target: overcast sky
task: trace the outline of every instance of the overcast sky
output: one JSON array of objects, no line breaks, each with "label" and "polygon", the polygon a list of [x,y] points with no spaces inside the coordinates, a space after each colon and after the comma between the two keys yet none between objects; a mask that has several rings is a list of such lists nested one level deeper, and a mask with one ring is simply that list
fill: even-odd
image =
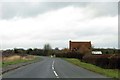
[{"label": "overcast sky", "polygon": [[68,47],[68,44],[69,40],[76,41],[91,41],[92,43],[95,47],[106,48],[117,48],[118,46],[118,3],[116,2],[14,2],[15,0],[12,2],[1,2],[0,5],[0,33],[1,47],[2,49],[17,48],[43,48],[44,43],[50,43],[53,48],[57,47],[62,48]]}]

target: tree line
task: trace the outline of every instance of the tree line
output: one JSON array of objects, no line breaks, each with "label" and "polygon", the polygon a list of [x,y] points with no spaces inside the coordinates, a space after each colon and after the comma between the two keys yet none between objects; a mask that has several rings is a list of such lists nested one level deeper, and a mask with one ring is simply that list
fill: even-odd
[{"label": "tree line", "polygon": [[7,50],[3,50],[2,55],[2,57],[7,57],[12,56],[18,54],[16,55],[24,56],[31,55],[44,56],[48,56],[55,55],[57,57],[72,58],[76,58],[84,62],[90,63],[104,68],[119,68],[120,66],[120,65],[117,64],[120,63],[120,54],[119,56],[120,50],[116,49],[109,49],[111,48],[105,49],[97,48],[93,48],[94,51],[102,51],[103,54],[101,55],[95,55],[83,53],[81,53],[78,51],[70,51],[69,49],[65,48],[61,50],[58,49],[60,48],[51,49],[53,48],[49,45],[51,44],[45,44],[43,48],[44,49],[33,48],[35,49],[30,48],[26,50],[21,48],[16,48],[9,50],[11,49]]},{"label": "tree line", "polygon": [[[68,50],[70,49],[65,48],[61,50],[58,49],[60,48],[55,47],[57,48],[53,49],[52,48],[50,44],[45,44],[43,48],[44,49],[33,48],[35,49],[30,48],[26,50],[21,48],[16,48],[9,50],[11,49],[5,50],[2,51],[2,56],[11,56],[15,54],[22,55],[20,56],[31,55],[46,56],[54,55],[58,56],[62,56],[61,57],[66,55],[71,56],[73,56],[72,54],[73,53]],[[118,49],[112,48],[114,49],[110,48],[106,49],[102,48],[94,48],[91,50],[96,51],[102,51],[103,54],[116,54],[120,53],[120,50]],[[78,53],[81,54],[78,52],[74,52],[74,54],[75,56],[75,53],[77,53],[76,56]]]}]

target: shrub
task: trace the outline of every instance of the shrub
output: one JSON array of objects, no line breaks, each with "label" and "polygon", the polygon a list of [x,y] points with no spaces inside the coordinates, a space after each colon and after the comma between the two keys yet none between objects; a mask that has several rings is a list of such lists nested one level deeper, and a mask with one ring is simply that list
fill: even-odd
[{"label": "shrub", "polygon": [[103,68],[111,68],[116,69],[120,68],[120,55],[110,54],[104,54],[102,55],[86,55],[84,56],[82,61],[87,62],[85,63],[90,63]]},{"label": "shrub", "polygon": [[116,69],[120,69],[120,55],[116,55],[112,56],[109,60],[109,68]]},{"label": "shrub", "polygon": [[56,57],[60,57],[71,58],[75,58],[82,59],[83,55],[83,54],[78,53],[80,52],[68,52],[62,53],[64,52],[60,53],[56,53]]},{"label": "shrub", "polygon": [[104,57],[99,57],[101,58],[97,58],[95,62],[96,62],[96,65],[101,67],[104,68],[108,68],[109,60],[108,58]]}]

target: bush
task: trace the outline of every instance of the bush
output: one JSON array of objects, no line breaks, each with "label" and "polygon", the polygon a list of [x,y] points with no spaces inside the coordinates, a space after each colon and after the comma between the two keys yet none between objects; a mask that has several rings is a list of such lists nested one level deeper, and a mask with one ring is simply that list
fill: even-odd
[{"label": "bush", "polygon": [[120,69],[120,55],[114,55],[116,56],[112,56],[109,60],[109,68],[116,69]]},{"label": "bush", "polygon": [[86,55],[84,56],[82,61],[87,62],[85,63],[90,63],[95,65],[96,64],[96,60],[101,56],[99,55]]},{"label": "bush", "polygon": [[101,57],[97,59],[96,60],[96,66],[99,66],[103,68],[108,68],[109,63],[109,59],[104,57],[103,58]]},{"label": "bush", "polygon": [[110,68],[115,69],[119,69],[120,65],[120,55],[108,54],[105,54],[101,55],[88,55],[84,56],[82,61],[87,62],[85,63],[90,63],[103,68]]},{"label": "bush", "polygon": [[78,53],[80,52],[64,52],[66,53],[60,52],[62,53],[56,53],[56,57],[61,57],[70,58],[74,58],[83,59],[81,58],[85,55]]}]

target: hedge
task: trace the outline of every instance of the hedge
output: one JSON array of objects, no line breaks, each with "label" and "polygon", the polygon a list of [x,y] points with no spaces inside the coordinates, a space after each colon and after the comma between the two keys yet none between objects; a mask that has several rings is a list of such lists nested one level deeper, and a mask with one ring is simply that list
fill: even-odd
[{"label": "hedge", "polygon": [[58,53],[54,54],[57,56],[55,57],[61,57],[70,58],[74,58],[83,59],[81,58],[85,55],[78,53],[80,52],[66,52],[64,53]]},{"label": "hedge", "polygon": [[108,54],[104,54],[100,55],[87,55],[83,57],[82,61],[87,62],[85,63],[90,63],[103,68],[107,68],[118,69],[120,66],[120,55],[118,55],[110,54],[112,55]]}]

